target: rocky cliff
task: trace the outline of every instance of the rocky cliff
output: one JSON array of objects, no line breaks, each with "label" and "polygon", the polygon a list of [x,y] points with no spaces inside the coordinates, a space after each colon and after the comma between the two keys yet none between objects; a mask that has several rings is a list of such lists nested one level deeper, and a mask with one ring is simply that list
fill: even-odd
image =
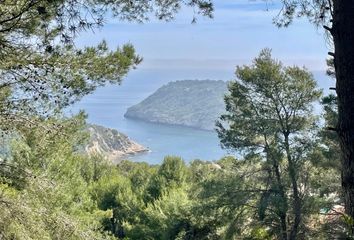
[{"label": "rocky cliff", "polygon": [[154,93],[138,104],[128,108],[125,117],[129,118],[138,119],[150,122],[185,126],[207,130],[213,130],[215,127],[215,122],[225,110],[224,96],[227,91],[227,82],[223,81],[205,80],[183,80],[169,83],[161,87]]},{"label": "rocky cliff", "polygon": [[127,136],[121,133],[116,130],[97,125],[89,124],[87,128],[90,134],[90,139],[89,143],[85,148],[86,152],[91,153],[97,153],[101,154],[105,156],[112,161],[116,161],[125,156],[123,155],[135,154],[143,152],[148,151],[145,147],[133,141]]}]

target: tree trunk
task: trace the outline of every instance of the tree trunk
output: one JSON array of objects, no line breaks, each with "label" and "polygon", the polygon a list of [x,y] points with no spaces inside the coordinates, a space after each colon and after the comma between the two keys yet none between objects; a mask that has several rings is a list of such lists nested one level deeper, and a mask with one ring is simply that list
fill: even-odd
[{"label": "tree trunk", "polygon": [[293,163],[289,163],[289,176],[291,181],[293,193],[293,208],[294,218],[292,226],[289,237],[289,240],[296,240],[299,231],[299,227],[302,220],[301,212],[302,210],[302,205],[301,200],[299,194],[297,183],[295,168]]},{"label": "tree trunk", "polygon": [[290,153],[289,136],[288,134],[284,134],[285,142],[285,148],[287,157],[288,165],[288,172],[291,184],[293,197],[293,210],[294,218],[288,240],[296,240],[299,231],[299,227],[301,223],[302,219],[302,204],[298,188],[297,177],[296,168]]},{"label": "tree trunk", "polygon": [[[277,189],[276,188],[278,196],[279,194],[280,200],[277,207],[279,219],[280,221],[280,226],[281,230],[280,237],[281,240],[288,240],[288,236],[287,217],[287,209],[288,211],[287,204],[287,199],[285,191],[283,182],[282,182],[279,164],[280,159],[274,154],[274,150],[271,149],[267,143],[266,145],[267,161],[271,164],[272,168],[273,174],[275,174],[275,177]],[[272,175],[272,173],[269,174]]]},{"label": "tree trunk", "polygon": [[287,224],[286,220],[287,216],[287,199],[285,194],[284,187],[281,180],[279,168],[278,164],[274,161],[273,164],[273,169],[275,172],[278,190],[279,192],[279,196],[281,200],[279,210],[279,215],[281,227],[281,238],[282,240],[286,240],[288,239],[287,234]]},{"label": "tree trunk", "polygon": [[339,136],[342,155],[342,187],[346,213],[354,219],[354,0],[334,0],[333,24],[331,33],[332,33],[334,43],[335,51],[334,59],[337,83],[336,81],[336,88],[338,100],[338,122],[337,131]]},{"label": "tree trunk", "polygon": [[287,229],[287,224],[286,220],[287,216],[287,197],[286,199],[284,188],[281,182],[280,178],[280,174],[278,166],[276,166],[276,176],[279,189],[279,195],[282,202],[278,204],[280,204],[279,215],[281,226],[281,238],[282,240],[286,240],[288,239],[287,234],[288,236]]}]

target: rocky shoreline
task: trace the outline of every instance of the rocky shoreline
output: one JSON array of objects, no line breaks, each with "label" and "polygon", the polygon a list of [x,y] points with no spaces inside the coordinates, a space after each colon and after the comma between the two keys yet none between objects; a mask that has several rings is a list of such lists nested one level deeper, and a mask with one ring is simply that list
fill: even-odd
[{"label": "rocky shoreline", "polygon": [[112,162],[116,162],[120,160],[125,156],[138,154],[150,151],[147,148],[132,140],[126,135],[114,129],[104,127],[99,125],[89,124],[87,128],[90,135],[90,139],[89,144],[85,146],[85,151],[90,154],[100,154],[104,156]]}]

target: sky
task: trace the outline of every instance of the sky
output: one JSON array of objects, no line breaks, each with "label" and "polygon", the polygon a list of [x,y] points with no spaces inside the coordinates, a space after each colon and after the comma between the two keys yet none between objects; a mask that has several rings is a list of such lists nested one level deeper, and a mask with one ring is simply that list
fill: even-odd
[{"label": "sky", "polygon": [[236,65],[251,63],[252,59],[257,56],[261,49],[266,47],[272,49],[274,57],[289,65],[297,65],[304,66],[313,71],[320,71],[326,68],[325,61],[328,50],[323,31],[310,24],[306,19],[299,19],[287,28],[277,28],[271,21],[279,13],[279,4],[260,1],[234,0],[215,0],[214,19],[199,16],[196,24],[192,24],[193,13],[191,9],[185,8],[176,15],[176,19],[170,22],[159,21],[154,19],[143,24],[124,22],[108,17],[105,26],[101,29],[82,33],[77,40],[78,46],[92,46],[105,39],[112,49],[125,43],[133,44],[138,54],[145,59],[139,67],[141,69],[160,69],[199,70],[208,69],[233,71]]}]

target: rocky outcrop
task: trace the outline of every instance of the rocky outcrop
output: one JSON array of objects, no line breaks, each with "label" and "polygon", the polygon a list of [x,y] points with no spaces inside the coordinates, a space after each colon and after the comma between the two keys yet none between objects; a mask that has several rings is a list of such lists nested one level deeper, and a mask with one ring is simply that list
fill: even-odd
[{"label": "rocky outcrop", "polygon": [[110,161],[116,161],[127,155],[140,153],[148,151],[148,149],[141,145],[133,141],[127,136],[121,133],[116,130],[97,125],[89,124],[87,128],[90,135],[90,139],[89,144],[85,147],[85,151],[90,154],[98,153],[103,155],[107,157]]},{"label": "rocky outcrop", "polygon": [[227,82],[223,81],[205,80],[184,80],[169,83],[163,86],[147,98],[138,104],[128,108],[125,117],[129,118],[138,119],[150,122],[185,126],[190,127],[207,130],[213,130],[215,127],[215,122],[225,110],[224,97],[227,91]]}]

